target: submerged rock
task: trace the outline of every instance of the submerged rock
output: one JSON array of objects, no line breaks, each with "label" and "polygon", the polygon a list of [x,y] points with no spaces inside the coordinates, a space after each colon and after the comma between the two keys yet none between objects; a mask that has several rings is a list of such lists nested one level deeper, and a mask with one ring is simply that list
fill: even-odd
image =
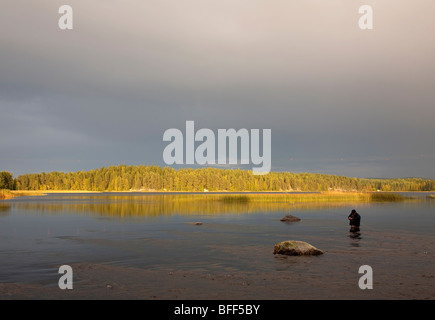
[{"label": "submerged rock", "polygon": [[189,222],[189,224],[196,225],[198,226],[204,224],[201,222]]},{"label": "submerged rock", "polygon": [[274,248],[274,254],[280,254],[296,256],[309,255],[319,255],[325,253],[308,243],[301,241],[291,240],[287,240],[289,241],[284,241],[276,244]]},{"label": "submerged rock", "polygon": [[280,221],[287,222],[296,222],[301,220],[300,218],[290,215],[286,215],[286,216],[280,219]]}]

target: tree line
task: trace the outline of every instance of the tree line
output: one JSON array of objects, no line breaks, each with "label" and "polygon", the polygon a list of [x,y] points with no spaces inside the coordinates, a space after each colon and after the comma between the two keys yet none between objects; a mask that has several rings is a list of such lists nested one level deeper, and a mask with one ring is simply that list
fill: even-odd
[{"label": "tree line", "polygon": [[15,189],[15,181],[12,174],[6,171],[2,171],[1,173],[0,171],[0,189],[8,189],[10,190]]},{"label": "tree line", "polygon": [[368,179],[324,174],[310,173],[273,172],[266,175],[253,175],[251,171],[238,169],[201,168],[197,169],[188,168],[176,169],[170,167],[150,166],[133,166],[119,165],[84,171],[66,173],[62,172],[37,173],[20,175],[15,179],[2,172],[0,176],[0,188],[22,190],[43,190],[122,191],[184,191],[188,192],[219,191],[369,191],[435,191],[435,180],[416,178],[390,179]]}]

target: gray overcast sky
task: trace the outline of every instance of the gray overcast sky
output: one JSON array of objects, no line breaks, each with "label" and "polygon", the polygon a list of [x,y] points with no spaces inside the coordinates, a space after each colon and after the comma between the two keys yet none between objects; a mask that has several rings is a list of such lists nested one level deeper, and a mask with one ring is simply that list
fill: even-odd
[{"label": "gray overcast sky", "polygon": [[[405,177],[414,176],[435,178],[435,25],[433,0],[406,0],[360,1],[338,0],[97,0],[89,1],[67,0],[61,3],[55,0],[0,0],[0,170],[8,170],[17,175],[30,172],[87,170],[108,165],[125,164],[164,165],[162,155],[166,143],[161,139],[165,130],[171,128],[185,129],[185,120],[194,120],[196,128],[272,129],[272,171],[316,172],[361,177]],[[375,30],[363,31],[358,28],[358,7],[363,4],[373,5]],[[58,28],[59,6],[66,3],[74,9],[74,30],[63,31]]]}]

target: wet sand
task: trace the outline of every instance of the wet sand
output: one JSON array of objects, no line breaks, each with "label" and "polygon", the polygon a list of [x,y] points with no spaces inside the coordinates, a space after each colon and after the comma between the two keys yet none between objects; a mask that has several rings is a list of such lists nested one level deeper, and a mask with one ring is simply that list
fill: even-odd
[{"label": "wet sand", "polygon": [[[329,250],[323,256],[309,257],[293,257],[278,255],[272,257],[276,265],[276,270],[235,271],[225,270],[214,272],[199,269],[189,270],[164,269],[158,270],[149,270],[136,267],[89,263],[72,264],[74,275],[73,281],[74,285],[73,290],[61,290],[56,284],[6,283],[0,284],[0,299],[122,299],[169,300],[331,300],[414,299],[435,299],[435,252],[427,251],[433,243],[416,236],[410,238],[391,235],[396,241],[402,239],[402,249],[394,250],[382,245],[375,249],[350,248],[346,250]],[[368,261],[373,267],[373,289],[360,290],[357,282],[361,276],[357,269]],[[259,248],[255,256],[263,254],[271,255],[270,248]],[[241,259],[249,257],[249,250],[241,250],[239,254]],[[222,250],[235,251],[230,247],[223,247]]]},{"label": "wet sand", "polygon": [[[356,281],[337,281],[329,273],[323,278],[313,277],[309,279],[300,275],[282,272],[216,273],[212,274],[195,271],[149,271],[141,269],[126,267],[119,267],[91,264],[73,265],[75,281],[73,290],[61,290],[56,286],[46,286],[34,284],[0,284],[0,299],[114,299],[175,300],[283,300],[314,299],[327,300],[358,299],[435,299],[433,276],[419,275],[418,279],[414,278],[410,280],[402,277],[395,283],[388,283],[388,277],[377,277],[373,290],[360,290]],[[301,285],[305,289],[297,290]]]}]

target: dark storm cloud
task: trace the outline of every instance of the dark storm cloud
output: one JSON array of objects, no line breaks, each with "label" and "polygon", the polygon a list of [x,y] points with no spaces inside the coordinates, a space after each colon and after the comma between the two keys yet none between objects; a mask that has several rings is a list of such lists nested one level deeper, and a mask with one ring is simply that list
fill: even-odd
[{"label": "dark storm cloud", "polygon": [[[434,5],[429,1],[386,1],[374,4],[376,14],[375,29],[367,33],[357,28],[357,4],[336,0],[325,3],[317,1],[202,1],[194,0],[172,1],[68,1],[74,9],[74,30],[63,32],[57,26],[59,4],[54,1],[5,1],[0,13],[0,106],[1,114],[0,125],[1,168],[16,172],[89,169],[107,164],[126,163],[162,164],[162,133],[169,128],[184,128],[185,120],[194,120],[198,128],[272,128],[272,164],[276,170],[311,171],[363,176],[435,176],[429,159],[434,149],[434,128],[435,40],[427,32],[435,27],[430,13]],[[402,159],[393,163],[383,160],[387,157]]]}]

